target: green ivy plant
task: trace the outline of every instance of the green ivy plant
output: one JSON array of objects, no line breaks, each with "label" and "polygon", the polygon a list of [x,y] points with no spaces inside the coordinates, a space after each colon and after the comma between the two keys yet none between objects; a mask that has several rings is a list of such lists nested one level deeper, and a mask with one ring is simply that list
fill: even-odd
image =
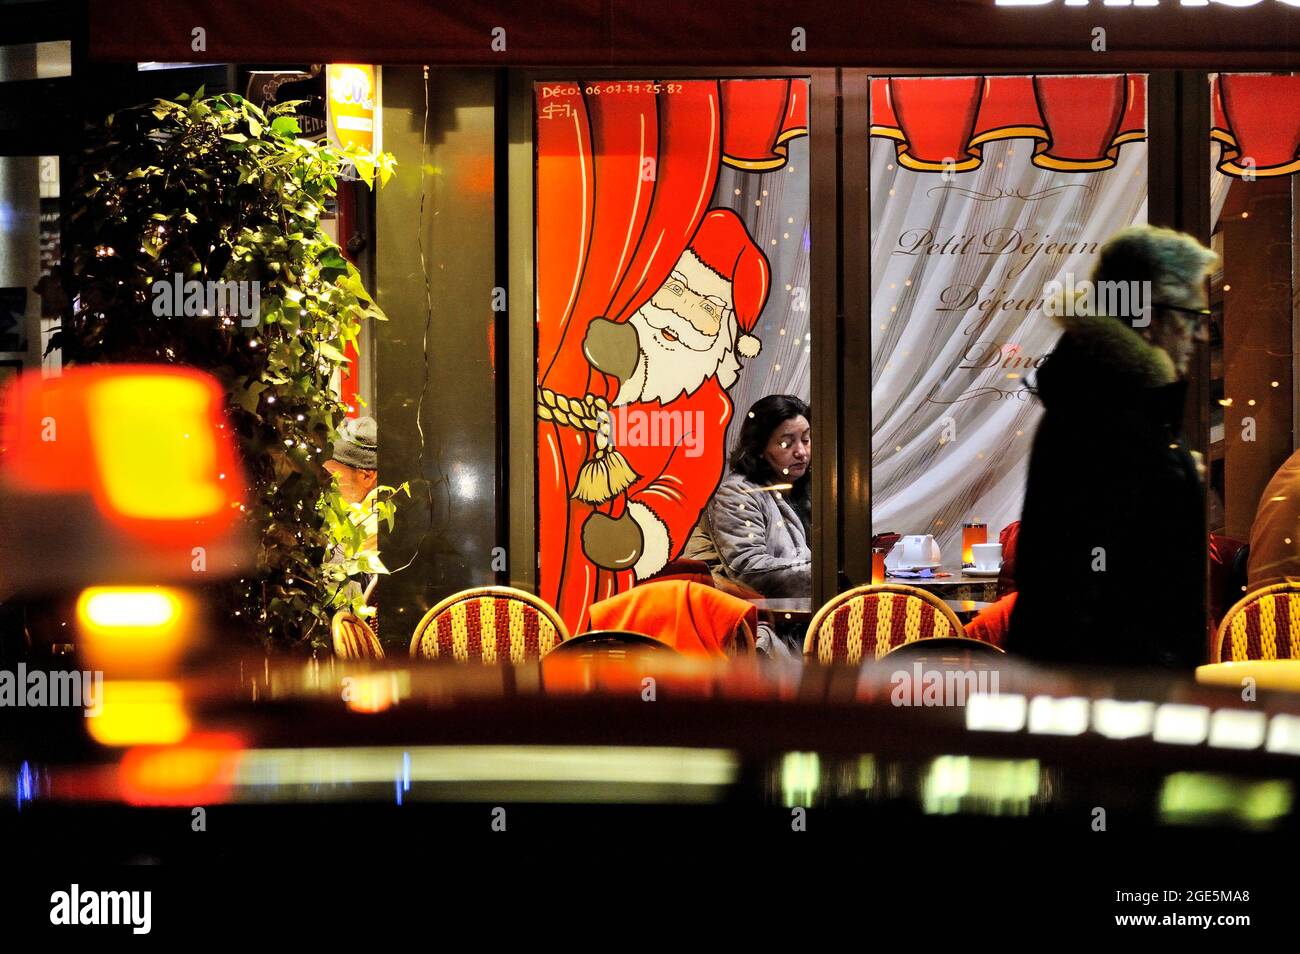
[{"label": "green ivy plant", "polygon": [[[321,226],[321,216],[345,176],[356,176],[372,188],[392,177],[394,157],[302,139],[291,101],[263,109],[236,94],[205,96],[202,87],[195,93],[119,111],[90,133],[71,198],[66,249],[60,277],[67,318],[50,342],[69,364],[131,361],[185,364],[212,372],[228,391],[227,410],[250,484],[246,515],[257,542],[256,567],[213,590],[227,618],[271,647],[321,648],[330,644],[330,613],[342,605],[360,609],[359,587],[344,587],[342,575],[385,571],[377,555],[353,529],[350,509],[325,467],[346,409],[330,386],[364,320],[385,319],[356,270]],[[155,314],[155,281],[171,282],[177,273],[187,280],[260,283],[259,320],[218,307],[215,314]],[[374,498],[391,528],[394,488],[381,488]]]},{"label": "green ivy plant", "polygon": [[376,525],[381,521],[390,532],[393,528],[397,506],[394,498],[399,494],[410,496],[409,481],[396,488],[380,485],[375,488],[373,497],[359,503],[350,502],[336,492],[323,494],[318,504],[328,538],[335,544],[334,557],[322,566],[323,581],[328,589],[327,605],[331,610],[345,609],[365,618],[374,618],[375,608],[367,603],[361,580],[370,575],[389,573],[365,528],[373,515]]}]

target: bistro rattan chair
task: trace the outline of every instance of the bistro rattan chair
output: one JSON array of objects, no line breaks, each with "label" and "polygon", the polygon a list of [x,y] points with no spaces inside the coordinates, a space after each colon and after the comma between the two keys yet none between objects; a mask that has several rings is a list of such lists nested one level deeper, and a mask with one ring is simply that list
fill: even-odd
[{"label": "bistro rattan chair", "polygon": [[899,646],[919,640],[940,637],[965,637],[964,628],[952,610],[941,600],[925,590],[905,585],[889,583],[857,587],[839,595],[820,608],[810,622],[805,640],[804,655],[810,660],[825,664],[838,663],[856,664],[877,659]]},{"label": "bistro rattan chair", "polygon": [[1234,604],[1225,615],[1218,631],[1212,662],[1236,662],[1254,660],[1300,659],[1300,583],[1279,583],[1253,591]]},{"label": "bistro rattan chair", "polygon": [[384,654],[381,643],[371,627],[356,614],[346,610],[340,610],[333,615],[331,626],[334,655],[341,659],[384,659]]},{"label": "bistro rattan chair", "polygon": [[525,591],[510,587],[490,586],[469,589],[446,598],[428,611],[417,626],[410,645],[410,656],[419,658],[487,663],[508,662],[517,663],[538,659],[569,638],[569,633],[558,613],[543,600]]}]

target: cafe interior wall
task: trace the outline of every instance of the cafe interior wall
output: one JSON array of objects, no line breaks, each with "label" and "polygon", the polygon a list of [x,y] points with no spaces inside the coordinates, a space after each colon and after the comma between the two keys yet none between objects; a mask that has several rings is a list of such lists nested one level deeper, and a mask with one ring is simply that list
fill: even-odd
[{"label": "cafe interior wall", "polygon": [[[492,96],[493,78],[486,72],[434,69],[425,162],[418,162],[422,104],[416,68],[386,69],[385,143],[405,170],[425,170],[396,180],[380,195],[378,292],[392,320],[379,334],[380,418],[390,439],[380,479],[391,484],[417,475],[416,498],[385,545],[386,562],[403,571],[383,584],[379,608],[390,633],[409,633],[413,614],[459,587],[496,582],[536,585],[525,561],[535,552],[531,461],[523,457],[533,425],[532,385],[525,386],[535,366],[528,334],[508,334],[510,397],[505,400],[493,371],[500,343],[489,333],[495,319],[464,303],[491,300],[492,279],[509,257],[509,285],[513,300],[532,300],[531,110],[515,108],[516,101],[529,102],[529,83],[520,71],[508,71],[506,82],[517,89],[504,118]],[[770,350],[751,365],[755,392],[802,389],[803,368],[776,361],[780,352]],[[841,275],[847,295],[840,331],[822,336],[840,363],[855,345],[856,309],[870,299],[852,294],[853,281]],[[825,399],[848,402],[846,429],[874,417],[868,409],[852,406],[851,367],[837,383],[823,375]],[[853,510],[869,506],[865,494],[850,500],[827,500],[832,518],[846,526]],[[419,196],[426,196],[424,252],[437,260],[421,265],[411,226],[420,219]],[[458,415],[435,422],[427,399],[454,393]],[[759,177],[750,177],[735,200],[720,183],[714,201],[747,205],[749,190],[763,191]],[[422,324],[431,313],[438,354],[425,355]],[[843,570],[848,557],[839,552],[819,554],[819,563]],[[810,140],[794,140],[790,165],[798,171]],[[1141,144],[1128,144],[1129,172],[1143,165]],[[798,256],[785,265],[775,262],[778,274],[799,279]],[[497,143],[510,150],[492,154],[493,123],[509,123],[509,136],[497,129]],[[455,492],[475,485],[492,490],[473,501]],[[432,383],[415,427],[424,376]],[[509,564],[502,569],[496,547],[508,544]],[[432,312],[427,304],[421,274],[430,276]],[[858,144],[846,135],[839,145],[848,156]],[[826,356],[804,345],[811,364]],[[1159,204],[1167,222],[1171,203],[1165,196]],[[815,294],[837,295],[813,281]],[[798,313],[781,311],[786,319],[798,320]],[[483,186],[495,170],[499,182]],[[872,180],[873,195],[884,180]],[[523,328],[517,315],[509,324]]]},{"label": "cafe interior wall", "polygon": [[[423,523],[407,521],[404,531],[400,526],[394,539],[399,543],[395,549],[390,543],[386,553],[392,566],[402,566],[414,555],[417,561],[409,570],[385,583],[384,592],[389,595],[380,603],[397,604],[405,615],[414,612],[430,601],[462,585],[474,585],[492,582],[511,582],[528,587],[534,582],[525,563],[527,555],[534,545],[530,534],[534,528],[526,516],[518,520],[510,519],[519,509],[527,510],[532,504],[527,487],[529,468],[522,466],[511,467],[511,459],[520,457],[519,452],[528,446],[526,440],[517,440],[516,430],[531,429],[531,404],[524,408],[519,417],[519,427],[508,428],[511,451],[491,453],[494,449],[487,435],[500,431],[505,421],[498,422],[497,417],[507,405],[498,390],[494,398],[489,395],[490,388],[500,384],[500,380],[494,380],[491,386],[487,384],[497,343],[488,340],[483,317],[476,318],[457,309],[443,308],[437,317],[437,328],[451,331],[450,341],[454,339],[457,358],[453,358],[444,351],[444,358],[449,366],[442,369],[456,379],[457,373],[471,367],[462,385],[455,385],[457,394],[475,394],[480,404],[481,416],[467,426],[479,429],[475,431],[474,453],[461,459],[456,472],[460,479],[462,487],[467,486],[466,477],[487,481],[486,486],[493,486],[495,494],[490,506],[480,500],[481,506],[465,510],[466,501],[451,494],[448,490],[454,486],[446,475],[427,472],[424,477],[436,484],[440,479],[444,494],[440,508],[435,494],[435,511],[441,518],[430,521],[428,495],[420,506],[424,508]],[[1113,218],[1114,228],[1126,221],[1141,221],[1146,215],[1147,209],[1145,184],[1148,159],[1152,166],[1150,203],[1153,220],[1198,231],[1195,222],[1195,213],[1180,209],[1177,203],[1183,200],[1191,207],[1202,208],[1207,221],[1212,212],[1217,213],[1225,201],[1226,191],[1220,177],[1211,183],[1207,168],[1198,174],[1204,177],[1206,187],[1203,192],[1197,192],[1196,177],[1182,176],[1176,178],[1186,179],[1185,198],[1181,200],[1170,189],[1176,177],[1171,176],[1168,158],[1176,143],[1186,141],[1188,136],[1179,136],[1175,121],[1185,123],[1185,119],[1170,118],[1168,109],[1153,105],[1153,112],[1150,118],[1154,139],[1150,146],[1140,143],[1128,143],[1122,148],[1119,168],[1101,173],[1091,173],[1087,175],[1049,172],[1031,167],[1025,162],[1017,165],[1015,152],[1020,151],[1022,160],[1027,156],[1028,148],[1020,149],[1015,142],[991,144],[986,149],[987,161],[981,173],[958,179],[973,185],[981,174],[986,178],[985,185],[1003,188],[1018,188],[1029,191],[1063,183],[1071,185],[1090,180],[1100,186],[1107,175],[1116,181],[1131,176],[1128,188],[1118,190],[1104,187],[1092,190],[1089,202],[1077,203],[1063,213],[1065,219],[1078,225],[1093,220],[1109,224],[1096,226],[1104,232],[1108,229]],[[934,500],[924,495],[908,497],[908,481],[902,480],[878,459],[873,460],[874,503],[872,507],[873,529],[878,531],[888,529],[937,529],[943,543],[952,543],[943,535],[955,533],[955,527],[964,517],[977,517],[990,523],[990,532],[995,534],[1000,527],[1018,514],[1019,494],[1023,479],[1024,455],[1007,454],[1005,446],[994,446],[994,461],[989,465],[973,465],[961,470],[956,481],[943,481],[945,500],[937,507]],[[807,394],[807,370],[810,363],[815,360],[818,352],[811,350],[812,341],[808,341],[799,348],[795,344],[801,337],[810,333],[801,323],[807,313],[801,313],[793,308],[791,299],[780,300],[786,285],[797,286],[804,278],[807,265],[808,240],[804,238],[788,248],[781,242],[771,254],[774,271],[774,294],[763,318],[764,323],[774,322],[787,328],[788,336],[773,335],[770,328],[762,336],[766,347],[759,357],[749,363],[748,371],[753,373],[743,376],[734,397],[738,409],[743,409],[755,397],[778,390]],[[727,205],[739,211],[753,233],[766,235],[771,231],[765,217],[777,212],[776,223],[796,229],[801,220],[797,207],[801,196],[807,196],[806,186],[794,181],[801,177],[800,170],[810,167],[808,148],[810,139],[799,138],[790,142],[791,154],[787,170],[762,176],[747,175],[723,170],[714,196],[714,204]],[[433,193],[429,193],[430,203],[425,212],[428,217],[435,211],[441,220],[447,222],[470,222],[476,227],[466,231],[460,229],[458,225],[451,226],[450,231],[457,232],[457,243],[459,250],[454,258],[458,259],[459,267],[463,267],[470,256],[483,269],[488,269],[489,249],[494,242],[499,246],[504,238],[511,248],[531,232],[532,198],[529,188],[531,176],[520,174],[509,176],[509,183],[503,182],[499,197],[502,202],[509,198],[511,206],[509,236],[495,234],[491,228],[486,228],[497,211],[489,195],[481,194],[472,206],[473,211],[462,210],[459,214],[468,218],[456,219],[453,215],[453,192],[457,200],[465,199],[464,195],[454,190],[441,192],[437,203],[432,203]],[[443,131],[434,131],[431,123],[430,149],[444,150],[441,155],[449,161],[446,165],[438,162],[427,163],[439,175],[463,182],[464,172],[453,169],[450,162],[453,156],[463,169],[473,164],[481,178],[489,167],[487,154],[490,131],[489,116],[494,108],[489,98],[489,79],[484,73],[478,77],[474,95],[475,104],[464,108],[471,112],[462,112],[459,119],[450,123]],[[418,283],[405,285],[401,283],[391,286],[381,280],[380,293],[391,301],[399,286],[403,289],[398,297],[414,296],[413,301],[389,310],[395,317],[395,323],[381,331],[381,337],[389,340],[385,350],[389,357],[380,359],[381,369],[401,368],[405,361],[405,370],[399,373],[410,376],[414,373],[411,363],[417,356],[422,366],[423,356],[422,342],[416,342],[414,332],[405,325],[414,320],[412,314],[420,310],[423,290]],[[390,187],[385,198],[381,193],[381,200],[386,214],[381,215],[381,248],[385,250],[380,256],[380,262],[392,266],[396,264],[390,256],[394,254],[407,257],[406,265],[398,265],[398,271],[407,266],[413,266],[417,275],[419,270],[411,256],[416,251],[409,235],[410,219],[420,216],[415,202],[419,188],[397,201],[398,193]],[[869,251],[869,255],[880,260],[874,261],[868,271],[872,279],[870,303],[871,309],[871,335],[866,336],[874,342],[878,327],[877,316],[890,306],[893,300],[884,292],[887,285],[889,249],[882,250],[877,242]],[[386,458],[394,467],[382,477],[386,482],[405,480],[411,471],[409,464],[419,470],[419,453],[404,464],[395,458],[408,454],[400,445],[408,440],[400,435],[412,433],[413,416],[408,408],[398,414],[404,413],[411,419],[403,425],[400,415],[395,427],[386,419],[386,432],[396,434],[395,443],[386,445],[392,449],[392,456]],[[896,188],[906,179],[901,170],[877,169],[875,164],[883,162],[887,166],[891,150],[888,143],[882,143],[871,160],[870,193],[875,203],[885,203],[889,188]],[[1179,75],[1156,73],[1151,76],[1153,104],[1168,102],[1171,88],[1175,94],[1182,88],[1182,95],[1194,97],[1200,80],[1197,74]],[[1032,434],[1034,412],[1031,404],[1027,409],[1023,404],[1015,410],[1015,420],[999,422],[998,432],[1005,436],[1021,431],[1020,437],[1027,441]],[[512,254],[509,283],[513,295],[528,301],[531,297],[528,270],[515,267],[518,256]],[[1198,357],[1197,386],[1207,394],[1192,395],[1192,401],[1199,406],[1195,409],[1203,416],[1206,412],[1199,405],[1206,404],[1210,374],[1208,354]],[[532,355],[526,346],[525,335],[512,335],[508,343],[512,353],[511,366],[531,367]],[[462,147],[459,152],[448,151],[455,138],[468,136],[469,114],[478,109],[474,148]],[[888,416],[876,405],[866,417],[871,421],[872,432],[881,437],[889,436],[884,433],[889,427]],[[437,85],[441,96],[453,98],[464,93],[463,89],[453,92],[458,83],[448,81],[455,71],[434,71],[434,76],[444,81]],[[509,566],[502,572],[493,570],[499,564],[492,548],[500,542],[503,547],[508,538],[511,560]],[[867,505],[864,494],[861,499],[842,499],[835,512],[836,519],[846,519],[852,515],[846,512],[853,508]],[[451,281],[447,273],[452,260],[444,259],[436,266],[430,266],[429,271],[435,283]],[[761,197],[764,190],[772,192],[772,186],[779,182],[784,191],[774,191],[775,207],[771,201],[762,208],[753,205],[753,200]],[[464,437],[453,436],[464,430],[458,421],[443,421],[444,429],[454,444],[464,441]],[[511,133],[509,147],[531,152],[531,145],[526,136]],[[527,126],[531,117],[525,114],[515,115],[520,110],[511,110],[508,119],[512,126]],[[1057,264],[1063,268],[1067,263],[1074,272],[1086,273],[1090,263],[1081,260]],[[878,378],[885,374],[885,361],[872,360],[872,379]],[[1251,488],[1240,493],[1243,501],[1255,493],[1254,485],[1268,476],[1255,475],[1250,479]],[[518,163],[512,159],[507,165],[524,170],[531,169],[531,163],[521,152]],[[923,422],[917,433],[925,432],[924,440],[929,440],[934,421]],[[948,530],[931,526],[937,514],[946,513],[947,517],[940,516],[948,526]],[[845,311],[851,314],[856,303],[856,297],[850,293],[847,297]],[[406,120],[408,135],[413,126],[418,129],[419,119],[409,114]],[[459,516],[464,513],[472,514],[477,522],[471,529]],[[840,145],[846,157],[855,145],[846,138]],[[411,392],[409,387],[399,405],[413,396],[418,404],[418,391]],[[412,156],[408,155],[405,169],[417,169],[421,163],[411,161]],[[491,405],[495,398],[497,414],[488,414],[482,410]],[[419,156],[419,146],[408,142],[401,149],[414,149],[414,155]],[[823,559],[844,560],[844,555],[823,554]],[[438,185],[426,172],[426,186],[434,188]],[[456,544],[448,542],[454,537],[460,538],[464,548],[458,550]],[[441,382],[447,378],[435,374],[435,385],[441,391]],[[1005,415],[1012,404],[1005,403],[996,412]],[[443,518],[452,520],[453,531],[439,522]],[[406,329],[403,333],[395,336],[389,334],[400,325]],[[852,284],[848,276],[840,276],[848,291]],[[1197,418],[1191,417],[1191,431],[1198,431]],[[1049,277],[1044,273],[1035,279],[1040,286]],[[396,274],[390,266],[380,269],[390,276]],[[417,535],[402,543],[403,532]],[[728,437],[728,446],[734,443],[734,427]],[[385,394],[380,401],[387,406],[391,398]],[[846,387],[842,395],[847,399],[850,395],[851,387]],[[512,72],[510,82],[523,81]],[[972,443],[964,449],[978,454]],[[846,74],[845,89],[850,89],[850,77]],[[500,269],[502,253],[498,252],[498,260],[495,267]],[[913,512],[917,517],[915,523],[906,515]],[[948,451],[957,451],[961,445],[955,443]],[[1179,156],[1185,166],[1190,161],[1188,157]],[[873,395],[872,403],[877,404],[881,395]],[[1104,195],[1105,199],[1100,210],[1096,205]],[[793,225],[787,221],[792,213],[796,221]],[[480,296],[485,293],[482,288],[472,293]],[[1241,504],[1242,513],[1249,505],[1248,501]],[[884,441],[878,441],[879,446],[887,452]],[[964,425],[959,428],[958,433],[968,432]],[[404,628],[408,617],[404,616],[400,628]],[[440,233],[445,243],[448,230]],[[502,523],[507,524],[508,533],[502,531]],[[525,479],[516,480],[515,470]],[[406,179],[406,188],[410,188],[412,179]],[[445,290],[450,290],[452,285],[440,285]],[[501,156],[496,156],[496,162],[505,162]],[[743,191],[738,197],[735,193],[737,187]],[[839,339],[843,348],[846,335]],[[789,332],[796,324],[800,325],[793,333]],[[1194,433],[1190,437],[1196,442],[1198,434]],[[463,82],[465,71],[459,71],[462,75],[459,82]],[[405,249],[400,252],[393,252],[395,247]],[[435,300],[447,301],[436,294]],[[1003,169],[998,169],[998,162],[1003,162]],[[457,111],[446,105],[452,114]],[[835,340],[833,336],[827,336],[826,340]],[[913,486],[922,482],[912,480]],[[441,275],[434,275],[435,267]],[[1262,464],[1254,469],[1261,471]],[[846,422],[846,427],[852,426],[851,422]],[[783,235],[783,231],[771,234]],[[431,570],[435,563],[437,571]],[[442,540],[438,545],[433,540]],[[389,148],[396,148],[389,142]],[[1246,481],[1240,483],[1244,488]],[[977,426],[975,433],[980,434]],[[807,214],[811,218],[811,209]],[[1241,300],[1244,306],[1244,295]]]},{"label": "cafe interior wall", "polygon": [[[498,101],[489,71],[432,71],[429,129],[422,149],[418,138],[424,105],[417,68],[387,70],[385,143],[413,175],[401,176],[380,195],[378,293],[392,320],[380,333],[378,368],[383,381],[378,412],[388,435],[381,480],[392,484],[416,475],[415,497],[384,544],[386,561],[403,572],[384,583],[380,607],[387,634],[405,634],[423,608],[457,588],[494,582],[534,583],[524,566],[500,566],[507,539],[512,560],[526,550],[530,520],[511,521],[508,514],[530,503],[509,471],[517,436],[509,430],[510,454],[499,445],[506,405],[494,367],[499,342],[493,340],[494,315],[449,303],[491,299],[492,277],[501,269],[496,200],[512,204],[510,235],[522,227],[521,202],[531,217],[531,196],[521,176],[511,176],[498,195],[491,180],[505,159],[493,153]],[[799,242],[773,252],[775,296],[763,318],[786,327],[788,336],[763,335],[767,348],[750,366],[735,395],[738,410],[763,393],[785,391],[807,395],[811,347],[807,317],[779,296],[806,279],[808,237],[801,231]],[[797,229],[808,193],[799,170],[808,168],[808,138],[793,140],[789,170],[761,177],[722,172],[713,202],[736,208],[753,232],[767,234],[762,217],[777,211],[778,222]],[[988,520],[992,534],[1016,515],[1024,462],[1001,455],[996,481],[975,467],[950,500],[963,514]],[[1120,162],[1135,183],[1145,183],[1146,146],[1129,143]],[[1108,213],[1137,222],[1146,214],[1133,203],[1144,190],[1130,188]],[[875,473],[876,515],[890,523],[888,469]],[[775,204],[762,211],[750,202],[784,174]],[[887,266],[873,263],[872,329]],[[512,366],[532,360],[520,334],[509,340]],[[1003,142],[989,147],[988,175],[1015,147]],[[872,167],[871,194],[883,202],[887,177]],[[511,259],[510,286],[527,300],[531,294]],[[420,195],[424,193],[423,266],[412,224],[421,220]],[[913,500],[919,519],[934,519],[933,500]],[[1000,493],[1001,509],[987,506],[971,488]],[[440,419],[445,404],[430,398],[455,394],[456,415]],[[1056,174],[1033,170],[1022,185],[1039,186]],[[937,528],[945,544],[960,518]],[[1010,428],[1032,435],[1032,421],[1015,421]],[[1219,208],[1222,189],[1203,201]],[[908,526],[876,523],[874,529],[916,529]],[[883,362],[873,362],[873,378],[884,372]],[[425,349],[426,319],[433,348]],[[873,408],[872,423],[878,427],[882,415]],[[418,277],[429,276],[429,296]],[[1007,185],[1007,173],[997,173],[997,182]],[[509,116],[512,127],[525,119]]]},{"label": "cafe interior wall", "polygon": [[1212,363],[1213,380],[1218,386],[1211,398],[1220,402],[1222,422],[1212,430],[1210,452],[1211,529],[1236,540],[1248,540],[1261,495],[1270,479],[1295,448],[1293,420],[1294,364],[1292,309],[1293,269],[1293,177],[1265,177],[1249,182],[1221,175],[1216,168],[1211,179],[1216,196],[1213,220],[1215,246],[1223,258],[1211,282],[1211,301],[1221,326],[1221,344]]}]

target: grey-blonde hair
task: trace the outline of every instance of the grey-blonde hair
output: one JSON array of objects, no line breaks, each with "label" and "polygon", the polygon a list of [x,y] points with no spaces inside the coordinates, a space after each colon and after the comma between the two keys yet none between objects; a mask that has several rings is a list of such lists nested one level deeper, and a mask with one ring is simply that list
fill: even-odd
[{"label": "grey-blonde hair", "polygon": [[1217,254],[1199,243],[1193,236],[1170,229],[1144,225],[1123,228],[1103,244],[1093,275],[1093,282],[1150,282],[1152,296],[1155,302],[1181,303],[1189,290],[1199,286],[1218,261]]}]

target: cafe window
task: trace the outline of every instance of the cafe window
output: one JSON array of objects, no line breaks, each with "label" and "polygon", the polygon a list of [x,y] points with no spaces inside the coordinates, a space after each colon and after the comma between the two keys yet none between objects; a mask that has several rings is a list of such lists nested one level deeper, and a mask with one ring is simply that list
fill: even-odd
[{"label": "cafe window", "polygon": [[[1211,532],[1222,536],[1215,543],[1215,556],[1230,565],[1236,549],[1247,542],[1264,543],[1273,553],[1249,553],[1252,579],[1267,572],[1260,564],[1282,556],[1300,536],[1296,504],[1285,489],[1265,490],[1296,448],[1296,322],[1294,316],[1294,279],[1295,175],[1300,167],[1296,152],[1300,76],[1234,73],[1211,76],[1211,196],[1212,246],[1221,258],[1209,288],[1212,307],[1209,476]],[[1222,596],[1228,603],[1240,596],[1241,579],[1234,578],[1237,591]],[[1260,538],[1252,540],[1258,511]]]},{"label": "cafe window", "polygon": [[[543,81],[534,85],[535,119],[538,576],[540,596],[557,606],[571,630],[581,630],[591,604],[676,568],[725,475],[752,405],[770,394],[809,400],[810,357],[808,79],[772,79]],[[806,517],[797,513],[809,480],[807,451],[777,442],[777,460],[792,456],[749,489],[775,505],[724,510],[731,531],[744,530],[738,543],[762,545],[764,534],[781,537],[776,558],[794,564],[811,581]],[[762,525],[760,513],[787,523],[782,529]]]},{"label": "cafe window", "polygon": [[[24,368],[41,367],[46,343],[59,321],[55,303],[41,293],[43,280],[55,271],[60,255],[59,156],[4,156],[0,158],[0,382]],[[58,354],[45,358],[46,367],[58,368]]]},{"label": "cafe window", "polygon": [[1147,221],[1146,77],[1138,74],[874,78],[870,83],[872,532],[933,537],[933,543],[890,555],[917,571],[947,572],[958,584],[975,542],[997,543],[1000,531],[1020,518],[1029,452],[1041,410],[1031,394],[1036,370],[1055,345],[1063,326],[1046,312],[1052,295],[1073,295],[1089,278],[1101,244],[1118,229]]}]

